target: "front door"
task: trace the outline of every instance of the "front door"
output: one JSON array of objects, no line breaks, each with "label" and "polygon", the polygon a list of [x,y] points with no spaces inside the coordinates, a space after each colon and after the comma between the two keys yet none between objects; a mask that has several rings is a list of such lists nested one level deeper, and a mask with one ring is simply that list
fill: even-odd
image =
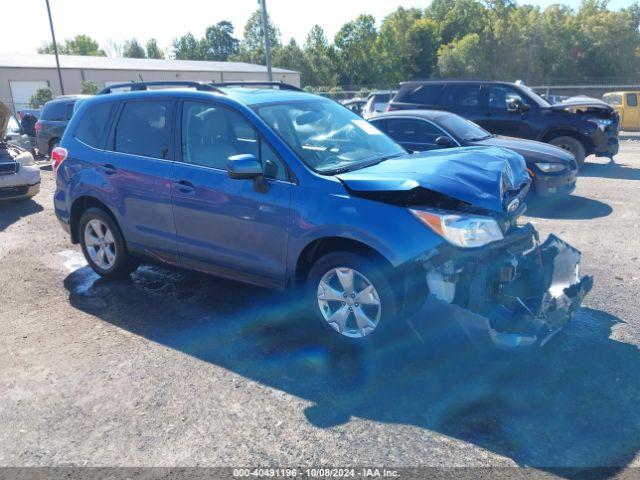
[{"label": "front door", "polygon": [[[499,135],[511,136],[523,138],[535,138],[535,132],[529,127],[529,117],[534,114],[537,105],[531,104],[530,100],[519,93],[516,89],[509,85],[488,85],[487,105],[484,115],[480,120],[476,122],[491,133]],[[513,111],[509,111],[508,107],[511,100],[519,100],[524,107],[522,111],[517,112]]]},{"label": "front door", "polygon": [[[182,162],[176,163],[172,171],[172,194],[180,260],[183,266],[249,282],[277,287],[284,286],[286,275],[286,254],[288,235],[290,200],[292,187],[286,166],[245,117],[232,109],[216,104],[184,101],[181,115],[181,142]],[[252,154],[264,164],[269,164],[270,178],[263,178],[262,188],[253,180],[236,180],[228,177],[226,166],[228,158],[239,154]]]}]

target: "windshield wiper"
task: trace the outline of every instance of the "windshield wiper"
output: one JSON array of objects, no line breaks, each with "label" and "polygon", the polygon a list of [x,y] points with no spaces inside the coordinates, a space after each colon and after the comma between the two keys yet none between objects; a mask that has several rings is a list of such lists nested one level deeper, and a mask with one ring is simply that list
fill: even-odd
[{"label": "windshield wiper", "polygon": [[387,160],[401,156],[405,155],[405,153],[397,153],[385,156],[384,156],[373,161],[367,162],[358,163],[340,168],[335,169],[326,171],[321,173],[328,175],[335,175],[365,168],[375,165]]},{"label": "windshield wiper", "polygon": [[485,140],[491,138],[495,136],[494,134],[489,134],[481,137],[479,136],[473,137],[469,137],[465,138],[466,141],[470,141],[472,142]]}]

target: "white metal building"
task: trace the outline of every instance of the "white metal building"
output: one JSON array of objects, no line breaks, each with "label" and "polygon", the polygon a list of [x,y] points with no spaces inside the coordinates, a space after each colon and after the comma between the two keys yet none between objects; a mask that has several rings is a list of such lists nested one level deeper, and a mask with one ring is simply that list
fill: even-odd
[{"label": "white metal building", "polygon": [[[116,83],[134,81],[182,80],[205,81],[267,80],[266,66],[237,62],[221,62],[119,58],[59,55],[65,94],[80,93],[83,81],[93,80],[100,88]],[[31,97],[39,87],[50,87],[56,97],[61,92],[54,55],[31,54],[0,54],[0,99],[15,111],[27,107]],[[300,86],[300,73],[295,71],[273,68],[273,79]]]}]

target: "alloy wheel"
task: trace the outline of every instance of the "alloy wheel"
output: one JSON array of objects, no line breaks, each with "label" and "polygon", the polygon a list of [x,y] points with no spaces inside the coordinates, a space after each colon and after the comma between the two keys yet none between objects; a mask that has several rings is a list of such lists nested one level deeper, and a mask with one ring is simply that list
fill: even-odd
[{"label": "alloy wheel", "polygon": [[372,333],[379,324],[382,308],[379,295],[372,282],[357,270],[346,267],[340,267],[329,270],[320,280],[317,291],[317,301],[323,317],[330,327],[343,336],[351,338],[362,338]]},{"label": "alloy wheel", "polygon": [[115,241],[113,234],[107,225],[99,219],[92,219],[86,225],[84,233],[84,239],[87,252],[92,262],[102,270],[110,270],[116,262],[117,256],[117,251]]}]

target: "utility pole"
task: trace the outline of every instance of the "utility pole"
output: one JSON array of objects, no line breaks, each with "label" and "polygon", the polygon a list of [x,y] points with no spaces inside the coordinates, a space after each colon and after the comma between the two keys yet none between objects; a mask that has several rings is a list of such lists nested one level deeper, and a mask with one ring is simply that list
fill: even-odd
[{"label": "utility pole", "polygon": [[61,90],[61,94],[64,95],[65,93],[61,71],[56,40],[55,35],[52,18],[51,11],[49,3],[49,0],[45,0],[47,9],[50,26],[52,37],[52,41],[55,57],[58,76]]},{"label": "utility pole", "polygon": [[270,45],[268,23],[268,19],[266,7],[266,0],[258,0],[260,6],[262,22],[262,27],[264,39],[265,53],[268,81],[273,81],[272,71],[271,64]]}]

